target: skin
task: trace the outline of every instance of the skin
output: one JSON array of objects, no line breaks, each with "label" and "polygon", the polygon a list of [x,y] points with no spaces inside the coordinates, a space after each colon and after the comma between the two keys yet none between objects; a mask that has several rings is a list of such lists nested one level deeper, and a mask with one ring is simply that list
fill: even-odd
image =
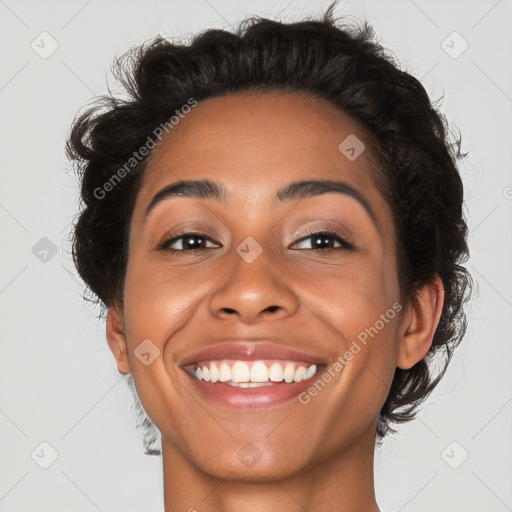
[{"label": "skin", "polygon": [[[365,132],[356,121],[325,101],[301,94],[279,92],[214,98],[199,103],[154,150],[137,197],[130,228],[129,255],[124,291],[124,308],[113,302],[107,313],[107,339],[121,373],[132,372],[142,405],[162,434],[165,511],[338,511],[379,511],[374,495],[373,458],[377,417],[389,391],[396,366],[407,370],[427,354],[441,313],[444,292],[439,277],[420,291],[416,301],[402,305],[398,282],[393,220],[390,209],[376,185],[374,164]],[[178,362],[188,354],[226,340],[246,338],[264,339],[321,357],[332,364],[366,328],[371,326],[397,302],[404,308],[379,331],[307,405],[294,400],[268,409],[241,412],[214,404],[199,395]],[[333,192],[281,203],[274,202],[275,191],[292,182],[305,179],[342,179],[365,197],[375,215],[375,222],[354,197]],[[223,184],[230,196],[225,204],[215,199],[174,197],[157,204],[144,220],[144,212],[154,195],[165,186],[181,180],[204,178]],[[156,250],[161,242],[174,236],[178,228],[204,232],[212,241],[211,248],[176,255]],[[314,238],[297,245],[298,240],[308,235],[308,229],[319,231],[326,228],[337,229],[355,245],[354,251],[337,248],[319,253],[311,249]],[[353,162],[340,153],[337,146],[351,133],[366,143],[366,150]],[[248,235],[254,238],[264,251],[254,262],[248,264],[235,250]],[[161,354],[147,367],[132,352],[148,337]],[[242,464],[236,453],[249,442],[262,454],[251,468]]]}]

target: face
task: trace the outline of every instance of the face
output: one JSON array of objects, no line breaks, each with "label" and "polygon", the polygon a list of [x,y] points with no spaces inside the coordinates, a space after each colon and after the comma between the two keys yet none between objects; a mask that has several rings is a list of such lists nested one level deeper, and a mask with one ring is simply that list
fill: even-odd
[{"label": "face", "polygon": [[[153,152],[138,194],[131,222],[123,312],[129,364],[143,407],[161,432],[166,451],[209,474],[223,479],[229,471],[241,480],[281,478],[318,465],[363,443],[373,443],[377,416],[387,396],[397,361],[397,335],[400,301],[391,211],[376,185],[369,145],[357,158],[339,146],[349,136],[366,141],[360,125],[326,101],[291,93],[267,93],[206,99],[190,111]],[[209,180],[210,185],[172,192],[169,187],[181,181]],[[329,181],[330,187],[292,185],[311,181]],[[151,364],[144,364],[136,353],[149,351]]]}]

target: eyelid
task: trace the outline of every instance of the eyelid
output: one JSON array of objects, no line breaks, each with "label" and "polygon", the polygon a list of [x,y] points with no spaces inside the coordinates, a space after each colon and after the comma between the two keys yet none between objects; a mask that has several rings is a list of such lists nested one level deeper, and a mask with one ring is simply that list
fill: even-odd
[{"label": "eyelid", "polygon": [[[184,228],[168,236],[164,236],[162,241],[157,245],[157,251],[161,252],[170,251],[182,252],[185,253],[191,251],[187,251],[178,249],[171,249],[170,246],[171,245],[178,240],[185,237],[193,237],[195,236],[203,238],[209,242],[219,245],[219,242],[217,242],[209,235],[205,233],[198,230]],[[208,247],[210,248],[205,249],[212,249],[212,247]]]},{"label": "eyelid", "polygon": [[[301,235],[296,235],[291,247],[311,238],[324,235],[331,237],[340,244],[340,247],[324,248],[298,249],[291,250],[306,251],[328,252],[339,250],[344,250],[348,251],[357,249],[349,237],[337,229],[329,227],[318,227],[309,229]],[[211,236],[199,231],[195,231],[191,229],[184,228],[168,237],[164,237],[163,241],[157,246],[157,251],[162,252],[181,253],[182,255],[189,254],[210,249],[220,248],[218,247],[207,247],[196,249],[173,249],[169,247],[179,240],[187,237],[194,238],[203,238],[208,243],[219,244]]]},{"label": "eyelid", "polygon": [[[355,249],[355,245],[348,236],[335,229],[331,228],[312,228],[311,230],[295,239],[290,247],[315,236],[327,235],[337,240],[341,247],[328,249],[306,249],[309,250],[326,250],[326,251],[338,249],[353,250]],[[302,250],[307,250],[305,249],[299,249]]]},{"label": "eyelid", "polygon": [[313,224],[299,230],[286,237],[287,244],[294,243],[306,237],[314,235],[327,233],[340,238],[355,248],[356,244],[350,231],[343,225],[337,222],[333,226],[333,221],[325,219],[317,219],[321,222],[324,220],[327,222],[323,224]]}]

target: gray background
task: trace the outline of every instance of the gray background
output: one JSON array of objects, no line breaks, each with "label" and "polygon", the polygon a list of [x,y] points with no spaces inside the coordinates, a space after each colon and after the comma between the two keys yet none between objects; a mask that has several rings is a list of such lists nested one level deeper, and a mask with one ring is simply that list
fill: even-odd
[{"label": "gray background", "polygon": [[[145,456],[127,388],[116,368],[104,336],[104,324],[96,318],[98,311],[81,301],[82,286],[70,260],[67,239],[77,207],[77,189],[73,174],[67,174],[63,149],[66,133],[76,112],[95,95],[106,93],[106,73],[114,56],[159,33],[170,36],[187,34],[210,27],[226,27],[251,13],[288,20],[323,11],[329,1],[150,0],[135,2],[84,0],[39,2],[0,0],[0,141],[0,220],[1,226],[0,313],[0,511],[163,511],[161,458]],[[470,1],[344,1],[336,11],[372,21],[381,40],[424,85],[433,100],[445,95],[440,108],[463,134],[463,150],[471,152],[461,169],[465,181],[472,256],[469,266],[479,284],[479,295],[472,304],[469,331],[444,380],[414,423],[400,428],[399,434],[386,441],[376,458],[376,494],[385,511],[496,512],[512,510],[512,389],[510,319],[512,311],[511,235],[512,191],[511,154],[512,69],[511,0]],[[39,466],[52,462],[51,451],[42,441],[52,445],[59,456],[47,470]],[[55,40],[59,48],[47,56]]]}]

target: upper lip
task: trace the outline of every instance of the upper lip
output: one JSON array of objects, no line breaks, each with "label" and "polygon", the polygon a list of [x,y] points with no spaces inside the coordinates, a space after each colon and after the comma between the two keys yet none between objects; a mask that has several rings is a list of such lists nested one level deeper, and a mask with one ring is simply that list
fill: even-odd
[{"label": "upper lip", "polygon": [[183,367],[202,361],[226,359],[231,359],[253,361],[267,359],[276,359],[298,361],[319,365],[326,364],[324,360],[316,356],[302,352],[277,344],[265,341],[242,341],[228,342],[205,348],[185,356],[178,364]]}]

